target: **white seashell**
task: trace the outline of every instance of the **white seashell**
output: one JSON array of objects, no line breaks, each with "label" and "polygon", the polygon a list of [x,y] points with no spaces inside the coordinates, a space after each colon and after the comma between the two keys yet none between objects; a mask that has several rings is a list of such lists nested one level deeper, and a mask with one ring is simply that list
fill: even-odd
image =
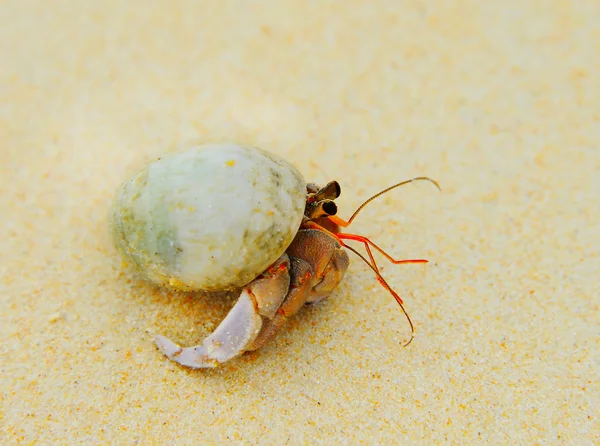
[{"label": "white seashell", "polygon": [[244,286],[254,279],[283,254],[295,236],[302,221],[306,200],[306,183],[297,169],[283,159],[258,149],[229,143],[198,146],[180,153],[170,154],[150,163],[138,171],[118,189],[112,211],[111,224],[115,242],[126,263],[131,265],[147,279],[157,284],[183,290],[224,290]]}]

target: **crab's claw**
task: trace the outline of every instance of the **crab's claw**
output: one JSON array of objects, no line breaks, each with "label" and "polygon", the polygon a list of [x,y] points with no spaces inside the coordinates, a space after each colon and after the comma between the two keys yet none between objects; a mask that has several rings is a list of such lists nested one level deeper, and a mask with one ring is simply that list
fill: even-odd
[{"label": "crab's claw", "polygon": [[182,365],[194,368],[212,368],[237,356],[246,351],[253,349],[253,344],[263,327],[263,320],[268,321],[273,318],[288,292],[290,281],[289,271],[290,261],[288,254],[284,254],[262,274],[255,279],[242,291],[238,300],[225,318],[211,335],[206,338],[201,345],[185,348],[178,345],[163,336],[156,336],[154,341],[160,350],[170,359]]},{"label": "crab's claw", "polygon": [[235,305],[213,333],[203,341],[202,345],[184,348],[180,346],[163,336],[156,336],[154,340],[160,351],[170,359],[184,366],[195,368],[212,368],[235,357],[246,351],[260,332],[262,325],[262,319],[248,290],[243,290]]}]

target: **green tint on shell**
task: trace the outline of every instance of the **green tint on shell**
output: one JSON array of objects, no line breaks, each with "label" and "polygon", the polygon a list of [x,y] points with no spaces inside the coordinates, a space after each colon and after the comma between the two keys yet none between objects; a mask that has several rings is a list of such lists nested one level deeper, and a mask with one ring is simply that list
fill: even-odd
[{"label": "green tint on shell", "polygon": [[259,149],[231,144],[215,144],[195,147],[180,153],[170,154],[150,163],[138,171],[117,190],[111,217],[111,225],[115,243],[125,262],[133,267],[147,279],[157,284],[183,290],[223,290],[243,286],[255,278],[283,254],[295,236],[302,220],[306,198],[306,183],[297,169],[282,159]]}]

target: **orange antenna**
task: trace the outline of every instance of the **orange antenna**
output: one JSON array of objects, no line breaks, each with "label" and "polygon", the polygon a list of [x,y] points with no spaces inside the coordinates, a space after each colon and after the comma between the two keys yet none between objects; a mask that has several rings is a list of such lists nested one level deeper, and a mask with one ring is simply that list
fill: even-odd
[{"label": "orange antenna", "polygon": [[438,183],[434,180],[428,177],[416,177],[409,180],[406,180],[391,186],[372,196],[359,206],[349,219],[346,221],[334,215],[327,217],[332,221],[342,227],[346,227],[350,225],[355,218],[364,207],[372,201],[384,194],[394,189],[416,181],[428,181],[434,184],[441,192],[441,188]]},{"label": "orange antenna", "polygon": [[373,265],[361,254],[358,251],[342,242],[343,246],[355,253],[358,256],[371,268],[376,275],[378,280],[390,293],[394,298],[399,305],[403,312],[410,326],[411,332],[410,340],[403,345],[406,347],[413,341],[415,335],[415,331],[414,326],[410,317],[404,307],[403,302],[399,295],[391,288],[379,272],[377,266]]}]

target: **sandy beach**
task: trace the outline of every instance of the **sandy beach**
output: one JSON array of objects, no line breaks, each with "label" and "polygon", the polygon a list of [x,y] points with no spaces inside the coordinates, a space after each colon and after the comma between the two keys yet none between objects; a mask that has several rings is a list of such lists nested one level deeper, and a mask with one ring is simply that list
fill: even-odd
[{"label": "sandy beach", "polygon": [[[443,1],[176,1],[128,2],[9,0],[1,5],[0,206],[0,443],[5,444],[562,444],[600,444],[600,3],[596,0],[507,2]],[[396,258],[429,258],[427,265],[394,265],[378,256],[383,275],[403,299],[417,331],[415,340],[403,349],[411,329],[397,304],[353,253],[346,278],[325,303],[303,309],[269,345],[211,370],[190,370],[167,360],[154,346],[152,336],[161,333],[184,345],[195,345],[216,327],[236,297],[181,293],[154,288],[122,268],[107,227],[108,210],[116,187],[143,163],[195,143],[231,141],[262,147],[292,162],[308,180],[323,184],[335,178],[342,186],[338,215],[347,218],[367,197],[399,181],[426,174],[440,183],[442,192],[423,182],[393,191],[368,206],[352,225],[352,232],[368,236]]]}]

